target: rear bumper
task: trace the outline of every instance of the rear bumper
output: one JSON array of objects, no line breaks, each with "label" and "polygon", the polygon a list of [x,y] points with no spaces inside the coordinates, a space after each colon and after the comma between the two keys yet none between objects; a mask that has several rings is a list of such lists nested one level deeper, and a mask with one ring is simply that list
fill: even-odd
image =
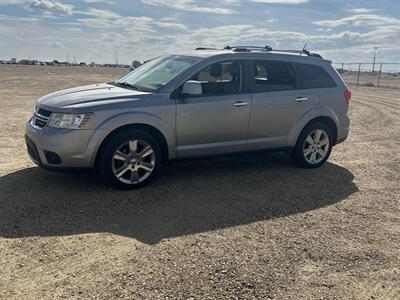
[{"label": "rear bumper", "polygon": [[93,167],[96,154],[99,147],[104,138],[109,132],[105,130],[70,130],[45,127],[41,129],[37,129],[28,122],[26,126],[25,138],[28,154],[34,163],[46,169],[82,168],[88,168]]},{"label": "rear bumper", "polygon": [[340,121],[340,122],[337,134],[336,144],[342,143],[343,142],[347,139],[349,132],[350,124],[350,120],[347,115]]},{"label": "rear bumper", "polygon": [[347,136],[339,139],[338,138],[335,145],[339,144],[343,142],[347,139]]}]

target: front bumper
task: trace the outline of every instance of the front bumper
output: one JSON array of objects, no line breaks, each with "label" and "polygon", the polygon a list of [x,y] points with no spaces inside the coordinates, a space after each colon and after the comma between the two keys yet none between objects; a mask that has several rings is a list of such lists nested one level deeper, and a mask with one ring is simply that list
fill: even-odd
[{"label": "front bumper", "polygon": [[[103,140],[109,132],[105,130],[87,130],[83,129],[75,130],[52,128],[47,126],[40,129],[33,126],[29,121],[26,125],[26,130],[25,137],[28,154],[34,163],[42,167],[57,168],[84,168],[93,167],[97,151]],[[54,158],[54,154],[59,157],[59,161],[50,159],[49,152]]]}]

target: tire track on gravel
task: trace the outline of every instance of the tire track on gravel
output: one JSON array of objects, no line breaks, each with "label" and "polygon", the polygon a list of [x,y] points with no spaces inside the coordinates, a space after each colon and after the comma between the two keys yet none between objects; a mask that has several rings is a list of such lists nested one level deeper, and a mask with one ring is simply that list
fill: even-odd
[{"label": "tire track on gravel", "polygon": [[384,112],[371,105],[359,100],[353,100],[351,101],[362,108],[360,109],[365,108],[369,109],[378,114],[372,114],[374,117],[371,119],[369,119],[369,124],[372,124],[382,120],[382,117],[385,117],[386,115]]},{"label": "tire track on gravel", "polygon": [[[353,100],[353,102],[359,105],[370,108],[371,109],[378,113],[381,118],[375,118],[371,121],[383,120],[383,118],[391,119],[392,120],[399,121],[399,115],[397,112],[393,112],[381,109],[374,105],[380,105],[378,104],[371,103],[371,102],[364,99],[360,99],[358,100]],[[387,107],[383,107],[388,109],[390,109]]]},{"label": "tire track on gravel", "polygon": [[369,99],[370,103],[379,104],[386,106],[390,108],[396,109],[400,109],[400,101],[399,103],[395,103],[392,101],[386,98],[379,98],[373,97],[375,98]]},{"label": "tire track on gravel", "polygon": [[371,101],[366,99],[360,99],[362,102],[373,106],[375,106],[373,107],[380,106],[376,108],[379,109],[382,111],[388,110],[388,113],[393,114],[398,114],[399,110],[400,112],[400,107],[397,107],[393,106],[383,103],[375,101]]}]

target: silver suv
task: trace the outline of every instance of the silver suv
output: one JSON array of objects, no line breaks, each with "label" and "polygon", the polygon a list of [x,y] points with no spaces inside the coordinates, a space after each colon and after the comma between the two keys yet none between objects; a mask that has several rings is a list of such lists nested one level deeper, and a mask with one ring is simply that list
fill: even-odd
[{"label": "silver suv", "polygon": [[199,48],[189,54],[162,56],[150,61],[114,82],[73,88],[53,93],[39,99],[33,116],[26,125],[26,141],[28,153],[34,162],[45,169],[82,168],[95,168],[107,184],[119,188],[136,188],[145,185],[154,177],[162,162],[172,159],[205,155],[269,149],[280,151],[290,150],[296,163],[302,167],[313,168],[321,166],[329,157],[332,147],[346,139],[349,131],[348,105],[351,93],[339,75],[327,60],[316,54],[306,51],[274,50],[268,47],[227,47],[223,49]]}]

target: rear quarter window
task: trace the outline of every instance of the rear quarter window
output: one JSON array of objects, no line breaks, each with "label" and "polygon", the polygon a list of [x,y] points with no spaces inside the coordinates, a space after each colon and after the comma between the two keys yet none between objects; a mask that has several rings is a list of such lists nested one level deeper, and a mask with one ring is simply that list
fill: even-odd
[{"label": "rear quarter window", "polygon": [[325,69],[319,66],[315,65],[299,63],[293,63],[293,68],[295,72],[297,78],[300,84],[300,88],[308,89],[323,88],[335,87],[337,86],[335,82]]},{"label": "rear quarter window", "polygon": [[277,91],[290,90],[296,88],[295,80],[288,63],[280,61],[268,60],[255,60],[253,63],[254,74],[253,81],[253,92],[264,92]]}]

